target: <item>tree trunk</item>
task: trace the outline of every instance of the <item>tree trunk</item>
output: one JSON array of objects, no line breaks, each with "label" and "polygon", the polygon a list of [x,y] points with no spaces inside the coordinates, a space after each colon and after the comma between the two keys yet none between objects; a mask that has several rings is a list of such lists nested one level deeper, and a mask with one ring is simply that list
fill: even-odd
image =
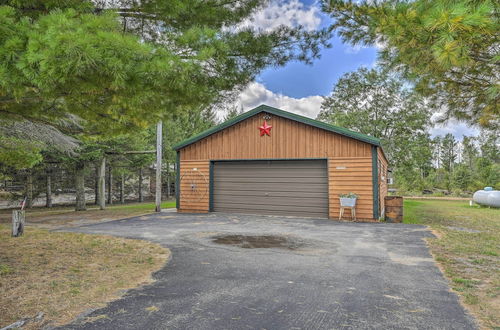
[{"label": "tree trunk", "polygon": [[26,183],[26,208],[32,208],[33,204],[33,175],[31,170],[29,170],[27,174]]},{"label": "tree trunk", "polygon": [[125,185],[125,177],[123,173],[121,174],[120,191],[120,203],[123,204],[125,203],[124,187]]},{"label": "tree trunk", "polygon": [[82,211],[86,210],[85,189],[85,163],[81,161],[79,161],[75,166],[75,179],[76,197],[76,201],[75,210],[78,211]]},{"label": "tree trunk", "polygon": [[139,202],[143,202],[144,201],[142,188],[143,178],[143,171],[141,167],[139,170],[139,182],[138,186],[139,186],[138,194]]},{"label": "tree trunk", "polygon": [[95,195],[95,205],[99,205],[99,170],[99,166],[96,165],[95,170],[95,185],[94,189]]},{"label": "tree trunk", "polygon": [[47,171],[46,184],[46,206],[47,208],[51,208],[52,206],[52,179],[51,181],[52,175],[51,170],[49,170]]},{"label": "tree trunk", "polygon": [[101,210],[105,210],[105,175],[106,163],[106,159],[107,158],[103,157],[100,164],[98,177],[99,185],[98,193],[99,195],[99,205]]},{"label": "tree trunk", "polygon": [[108,166],[108,204],[111,205],[113,204],[113,184],[112,167],[110,166]]}]

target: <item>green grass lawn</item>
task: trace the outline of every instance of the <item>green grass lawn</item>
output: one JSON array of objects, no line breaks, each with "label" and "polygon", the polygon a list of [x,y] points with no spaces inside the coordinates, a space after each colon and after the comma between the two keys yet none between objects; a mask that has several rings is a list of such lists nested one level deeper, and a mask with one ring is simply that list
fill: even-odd
[{"label": "green grass lawn", "polygon": [[[116,204],[109,206],[110,205],[106,206],[109,208],[121,210],[154,210],[155,208],[155,204],[156,203],[153,202],[149,203],[145,203],[123,204]],[[176,206],[176,202],[174,201],[166,201],[161,204],[162,209],[173,208],[177,207]]]},{"label": "green grass lawn", "polygon": [[500,209],[487,208],[476,206],[469,206],[468,201],[428,200],[404,199],[404,223],[429,225],[439,237],[427,240],[432,252],[448,278],[454,290],[461,296],[464,303],[478,318],[484,328],[500,328]]},{"label": "green grass lawn", "polygon": [[[93,204],[87,205],[87,210],[75,212],[73,206],[59,206],[52,208],[35,207],[26,211],[26,218],[29,224],[43,224],[49,226],[58,226],[72,223],[76,225],[81,225],[83,221],[97,221],[119,219],[128,218],[155,212],[155,204],[152,202],[146,202],[144,203],[138,203],[120,204],[106,205],[106,210],[99,210],[98,206]],[[11,210],[0,210],[0,223],[11,223]],[[175,201],[164,201],[162,204],[162,209],[175,208]]]}]

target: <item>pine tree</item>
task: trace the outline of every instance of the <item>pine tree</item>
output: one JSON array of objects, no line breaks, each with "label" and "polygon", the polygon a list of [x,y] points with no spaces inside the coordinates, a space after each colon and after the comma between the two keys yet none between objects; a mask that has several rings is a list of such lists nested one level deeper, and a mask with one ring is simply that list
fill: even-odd
[{"label": "pine tree", "polygon": [[[242,88],[266,67],[283,65],[292,60],[308,62],[319,56],[320,45],[328,46],[329,30],[309,31],[302,27],[279,27],[271,31],[240,27],[266,0],[246,0],[234,2],[187,0],[143,0],[88,1],[84,0],[27,1],[7,0],[0,2],[0,120],[25,121],[51,126],[64,134],[72,135],[90,131],[94,135],[112,135],[144,129],[160,118],[194,109],[201,110],[224,97],[229,92]],[[1,151],[14,150],[1,158],[9,159],[23,142],[23,138],[7,136],[0,133],[0,146],[9,146]],[[43,145],[31,144],[29,161],[20,166],[31,166],[38,162]],[[60,124],[61,118],[78,122],[79,130],[75,132]],[[214,120],[207,117],[207,122]]]},{"label": "pine tree", "polygon": [[442,139],[442,143],[441,162],[443,167],[447,172],[451,172],[453,170],[455,162],[457,158],[456,147],[457,147],[457,143],[454,137],[451,133],[447,133]]},{"label": "pine tree", "polygon": [[4,116],[50,121],[66,113],[70,113],[107,130],[115,128],[127,131],[135,127],[143,127],[155,121],[166,112],[189,108],[205,107],[219,98],[223,92],[246,86],[264,67],[282,65],[291,60],[309,61],[318,56],[320,44],[327,44],[328,31],[306,31],[303,27],[289,28],[283,26],[271,31],[261,31],[250,28],[235,28],[265,2],[253,0],[232,2],[222,5],[219,0],[201,1],[197,0],[153,1],[115,1],[97,2],[72,0],[68,1],[7,1],[8,5],[0,6],[0,113]]},{"label": "pine tree", "polygon": [[352,129],[358,132],[374,136],[381,139],[386,152],[392,163],[396,166],[408,156],[408,145],[427,129],[430,122],[430,112],[423,98],[415,93],[408,87],[406,81],[383,70],[362,68],[356,71],[343,75],[334,86],[331,95],[325,98],[317,119],[339,126]]},{"label": "pine tree", "polygon": [[467,168],[474,169],[474,162],[478,155],[478,151],[476,146],[475,143],[475,138],[472,136],[464,136],[462,142],[462,163],[469,167]]},{"label": "pine tree", "polygon": [[479,1],[461,0],[419,0],[411,1],[401,0],[363,1],[345,0],[323,0],[323,9],[334,18],[333,26],[344,40],[354,44],[377,45],[381,48],[380,57],[382,63],[394,70],[400,71],[415,82],[418,90],[425,95],[431,96],[440,111],[445,110],[441,119],[455,118],[492,128],[498,128],[500,124],[500,89],[498,83],[500,76],[498,34],[500,28],[499,19],[499,2],[486,0]]},{"label": "pine tree", "polygon": [[442,149],[442,137],[440,136],[435,136],[432,141],[433,149],[433,156],[432,156],[435,162],[435,167],[439,169],[440,168],[442,167],[441,159]]}]

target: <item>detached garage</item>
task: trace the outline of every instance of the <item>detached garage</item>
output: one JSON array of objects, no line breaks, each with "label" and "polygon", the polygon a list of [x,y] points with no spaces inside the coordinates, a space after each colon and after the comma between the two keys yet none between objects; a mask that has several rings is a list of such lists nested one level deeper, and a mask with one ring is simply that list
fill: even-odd
[{"label": "detached garage", "polygon": [[357,219],[378,219],[383,212],[383,201],[386,194],[387,162],[378,139],[271,107],[263,105],[189,139],[174,147],[177,151],[177,208],[179,212],[222,212],[332,218],[337,219],[340,211],[339,194],[352,192],[358,195],[356,209]]}]

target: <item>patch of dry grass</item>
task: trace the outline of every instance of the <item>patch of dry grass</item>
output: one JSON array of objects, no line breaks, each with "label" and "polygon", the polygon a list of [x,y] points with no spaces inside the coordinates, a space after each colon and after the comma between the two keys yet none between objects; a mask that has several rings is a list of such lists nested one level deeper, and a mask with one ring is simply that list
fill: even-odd
[{"label": "patch of dry grass", "polygon": [[152,281],[151,273],[162,267],[170,255],[169,250],[158,245],[144,241],[112,237],[72,233],[57,233],[31,227],[25,228],[25,236],[18,238],[10,238],[10,227],[0,224],[0,328],[25,317],[31,317],[40,312],[46,313],[43,322],[36,324],[31,324],[29,328],[39,328],[49,323],[57,325],[67,323],[84,311],[102,306],[106,303],[119,297],[123,291]]},{"label": "patch of dry grass", "polygon": [[483,328],[500,329],[500,209],[487,208],[476,206],[470,207],[466,201],[422,200],[405,200],[404,223],[416,223],[428,225],[437,233],[437,238],[427,240],[433,254],[449,280],[452,287],[461,297],[464,304],[480,321]]}]

